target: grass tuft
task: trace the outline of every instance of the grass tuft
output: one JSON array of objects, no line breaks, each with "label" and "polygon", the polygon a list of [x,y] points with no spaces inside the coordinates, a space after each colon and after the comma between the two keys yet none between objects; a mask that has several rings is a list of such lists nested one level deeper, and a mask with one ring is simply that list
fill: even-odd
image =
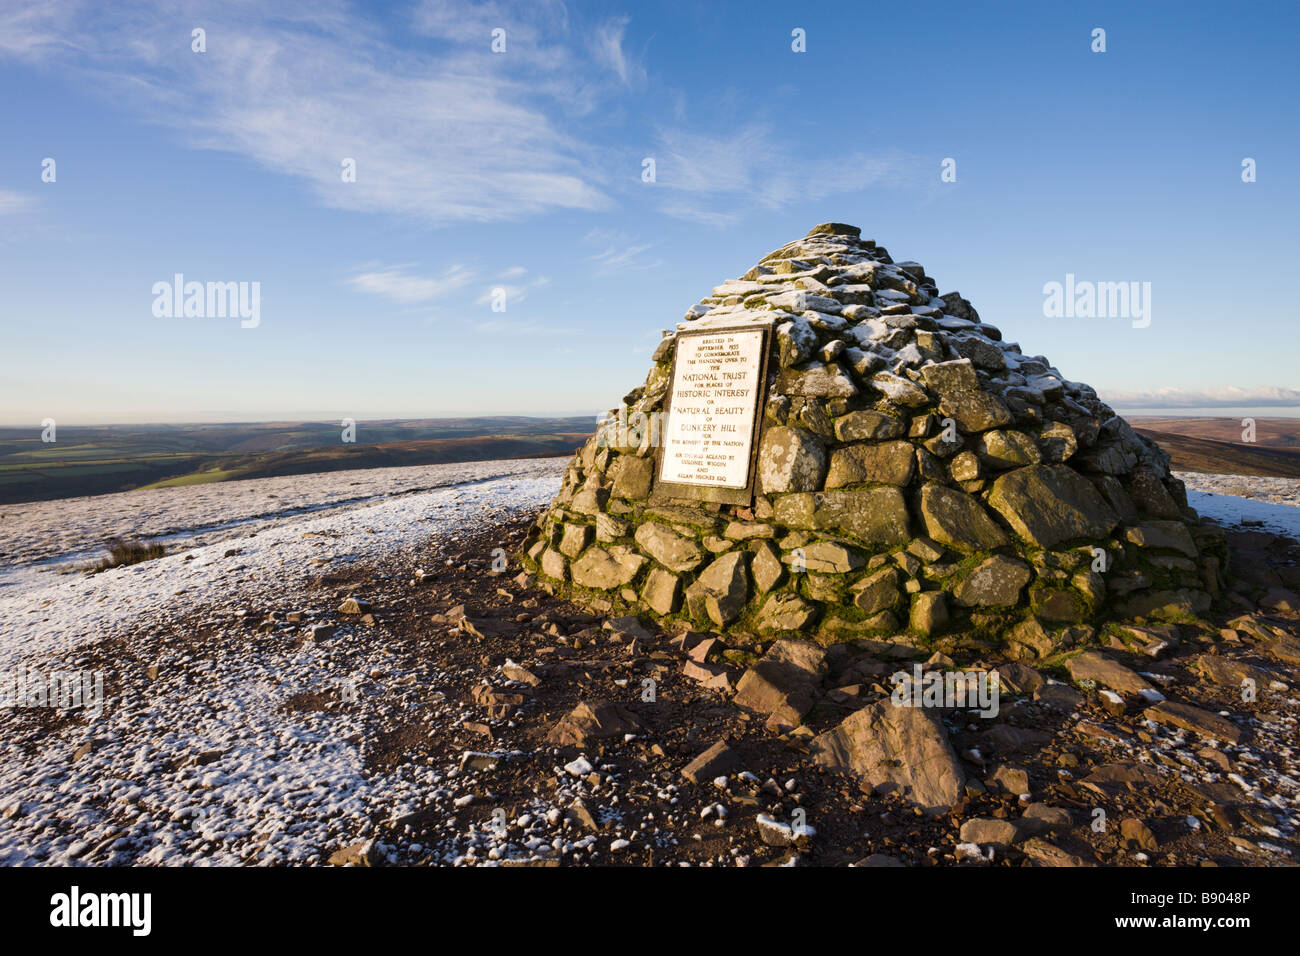
[{"label": "grass tuft", "polygon": [[163,545],[155,543],[148,543],[138,540],[130,540],[115,536],[108,539],[105,543],[108,556],[89,569],[93,571],[102,571],[121,566],[130,565],[162,557],[166,553]]}]

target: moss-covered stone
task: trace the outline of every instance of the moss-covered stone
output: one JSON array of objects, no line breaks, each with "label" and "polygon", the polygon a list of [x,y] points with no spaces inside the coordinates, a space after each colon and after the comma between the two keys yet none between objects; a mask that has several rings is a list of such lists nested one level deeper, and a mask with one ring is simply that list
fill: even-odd
[{"label": "moss-covered stone", "polygon": [[822,440],[806,429],[781,426],[767,428],[760,443],[757,467],[759,487],[765,494],[819,490],[826,473],[827,457]]},{"label": "moss-covered stone", "polygon": [[866,440],[883,440],[897,438],[903,435],[907,427],[901,418],[872,410],[857,410],[837,419],[834,425],[835,437],[842,442],[848,442]]},{"label": "moss-covered stone", "polygon": [[815,619],[818,609],[816,605],[794,594],[788,593],[776,593],[769,596],[762,605],[755,620],[756,625],[765,632],[801,631]]},{"label": "moss-covered stone", "polygon": [[1014,419],[1007,407],[994,395],[979,391],[961,391],[946,394],[941,397],[939,411],[941,415],[954,419],[964,432],[974,433],[997,428],[1011,424]]},{"label": "moss-covered stone", "polygon": [[784,369],[780,372],[775,386],[779,392],[790,395],[816,397],[848,397],[858,394],[858,388],[838,362],[810,362],[800,366]]},{"label": "moss-covered stone", "polygon": [[699,622],[710,621],[718,627],[725,627],[741,615],[748,600],[750,583],[744,552],[731,552],[714,560],[686,590],[686,600],[690,615]]},{"label": "moss-covered stone", "polygon": [[641,599],[648,608],[660,616],[672,615],[677,609],[680,601],[680,577],[662,568],[652,568],[647,575],[641,594]]},{"label": "moss-covered stone", "polygon": [[764,541],[755,548],[751,566],[754,583],[759,593],[767,593],[779,585],[787,574],[779,552],[770,542]]},{"label": "moss-covered stone", "polygon": [[568,576],[568,563],[561,553],[553,549],[548,548],[541,554],[540,565],[542,571],[545,575],[558,581],[565,581]]},{"label": "moss-covered stone", "polygon": [[1093,485],[1075,471],[1064,465],[1035,465],[1014,470],[1000,477],[994,482],[988,501],[1023,539],[1036,546],[1049,548],[1066,541],[1082,538],[1102,538],[1118,523],[1118,518]]},{"label": "moss-covered stone", "polygon": [[956,602],[967,606],[998,607],[1012,607],[1020,602],[1021,592],[1033,577],[1031,568],[1023,562],[1003,555],[995,555],[986,559],[961,581],[954,591]]},{"label": "moss-covered stone", "polygon": [[581,587],[602,590],[617,589],[632,582],[647,560],[627,546],[615,545],[607,549],[597,546],[588,549],[583,556],[572,564],[570,571],[574,583]]},{"label": "moss-covered stone", "polygon": [[559,544],[559,551],[568,558],[577,558],[593,538],[594,530],[591,525],[564,524]]},{"label": "moss-covered stone", "polygon": [[827,490],[862,484],[887,484],[902,487],[910,482],[916,470],[915,451],[911,442],[899,440],[879,443],[859,443],[847,445],[833,451],[825,480]]},{"label": "moss-covered stone", "polygon": [[949,617],[946,594],[941,591],[926,591],[917,593],[913,596],[909,622],[911,629],[925,635],[930,636],[938,633],[947,625]]},{"label": "moss-covered stone", "polygon": [[1030,595],[1032,612],[1041,620],[1056,622],[1080,622],[1090,617],[1090,608],[1082,595],[1070,588],[1043,587],[1031,589]]},{"label": "moss-covered stone", "polygon": [[667,526],[656,522],[641,524],[635,531],[635,540],[641,551],[672,572],[685,572],[693,570],[700,565],[706,555],[704,549],[694,540],[676,532]]},{"label": "moss-covered stone", "polygon": [[831,490],[817,494],[807,493],[776,496],[774,503],[775,518],[778,523],[794,529],[835,531],[869,544],[882,545],[905,544],[910,538],[910,522],[906,505],[900,490],[891,486],[873,488]]},{"label": "moss-covered stone", "polygon": [[930,482],[922,488],[919,499],[919,508],[926,533],[937,542],[959,551],[985,551],[1009,545],[1011,539],[1002,528],[998,526],[976,498],[962,491]]},{"label": "moss-covered stone", "polygon": [[901,599],[898,569],[890,567],[879,570],[854,583],[851,588],[853,595],[853,604],[866,615],[873,615],[891,609],[897,605]]},{"label": "moss-covered stone", "polygon": [[617,497],[628,499],[646,499],[650,493],[654,463],[652,459],[625,455],[619,458],[613,470],[614,479],[612,493]]},{"label": "moss-covered stone", "polygon": [[1004,470],[1016,467],[1040,463],[1043,457],[1033,437],[1022,431],[1003,429],[994,429],[981,434],[977,446],[978,456],[983,463],[995,470]]}]

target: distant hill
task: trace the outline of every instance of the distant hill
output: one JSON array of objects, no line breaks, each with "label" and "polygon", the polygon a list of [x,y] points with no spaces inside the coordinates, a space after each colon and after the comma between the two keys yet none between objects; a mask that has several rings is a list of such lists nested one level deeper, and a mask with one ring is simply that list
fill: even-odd
[{"label": "distant hill", "polygon": [[1300,478],[1300,419],[1256,418],[1256,442],[1242,442],[1241,418],[1214,418],[1138,417],[1127,418],[1135,429],[1153,439],[1172,457],[1174,470],[1270,477]]},{"label": "distant hill", "polygon": [[[56,443],[42,443],[38,429],[0,428],[0,504],[91,495],[155,487],[355,469],[573,454],[594,430],[595,416],[548,418],[500,416],[453,419],[393,420],[357,423],[356,443],[342,443],[340,425],[329,422],[60,427]],[[1176,470],[1259,476],[1300,478],[1300,419],[1257,418],[1255,444],[1241,442],[1241,418],[1134,417],[1127,420],[1171,454]]]},{"label": "distant hill", "polygon": [[594,429],[595,416],[566,418],[493,417],[366,422],[356,424],[356,443],[343,443],[341,425],[317,422],[59,427],[56,443],[41,442],[39,429],[0,429],[0,504],[101,494],[153,487],[364,468],[565,455],[577,450]]},{"label": "distant hill", "polygon": [[[569,433],[554,435],[519,436],[480,436],[461,438],[395,442],[379,445],[344,444],[322,448],[249,454],[223,460],[217,468],[223,475],[208,480],[228,480],[318,473],[354,469],[520,458],[550,457],[573,454],[590,435]],[[203,480],[203,471],[157,482],[154,487],[199,483]]]},{"label": "distant hill", "polygon": [[[1238,444],[1242,444],[1243,426],[1241,417],[1124,416],[1136,428],[1188,437]],[[1300,419],[1255,417],[1255,445],[1288,449],[1300,450]]]}]

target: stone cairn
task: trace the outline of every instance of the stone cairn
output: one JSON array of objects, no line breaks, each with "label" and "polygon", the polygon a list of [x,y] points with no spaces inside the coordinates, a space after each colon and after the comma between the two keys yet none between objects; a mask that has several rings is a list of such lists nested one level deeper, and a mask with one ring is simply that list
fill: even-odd
[{"label": "stone cairn", "polygon": [[[1188,507],[1183,483],[1170,475],[1168,456],[1100,401],[1092,387],[1069,381],[1043,356],[1026,356],[956,292],[942,294],[920,263],[896,261],[855,227],[829,222],[768,255],[743,276],[714,288],[658,346],[646,382],[629,393],[568,466],[561,490],[524,545],[523,564],[541,586],[599,613],[648,616],[669,628],[707,628],[766,637],[804,635],[825,644],[858,638],[899,642],[1004,647],[1012,658],[1047,658],[1092,641],[1106,617],[1177,620],[1205,612],[1223,583],[1226,555],[1222,534]],[[737,504],[656,496],[656,428],[627,425],[652,421],[666,406],[678,332],[752,325],[772,328],[752,494]]]}]

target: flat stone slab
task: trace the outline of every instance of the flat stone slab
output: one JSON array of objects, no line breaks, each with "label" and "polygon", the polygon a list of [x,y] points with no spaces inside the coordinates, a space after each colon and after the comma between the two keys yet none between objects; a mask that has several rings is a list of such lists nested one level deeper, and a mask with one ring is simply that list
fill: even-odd
[{"label": "flat stone slab", "polygon": [[605,701],[590,702],[582,701],[551,729],[546,738],[548,742],[561,746],[587,747],[593,741],[602,740],[640,731],[641,727],[633,715],[620,705]]},{"label": "flat stone slab", "polygon": [[1144,710],[1144,718],[1186,729],[1201,735],[1215,738],[1233,744],[1240,743],[1248,735],[1241,727],[1224,717],[1190,705],[1171,701],[1163,701]]},{"label": "flat stone slab", "polygon": [[1151,684],[1135,672],[1121,664],[1096,652],[1089,651],[1065,661],[1065,667],[1074,681],[1091,680],[1121,694],[1137,694],[1154,689]]},{"label": "flat stone slab", "polygon": [[1127,793],[1131,790],[1137,791],[1160,784],[1164,778],[1157,770],[1148,766],[1126,761],[1118,761],[1099,766],[1080,781],[1080,785],[1104,797],[1112,799]]},{"label": "flat stone slab", "polygon": [[809,641],[781,640],[772,645],[764,657],[744,674],[738,684],[734,703],[751,710],[779,717],[791,726],[796,726],[814,703],[818,687],[827,670],[824,649]]},{"label": "flat stone slab", "polygon": [[947,811],[960,799],[965,774],[949,742],[946,731],[936,712],[926,708],[897,706],[887,699],[866,706],[848,717],[832,730],[820,735],[813,740],[811,749],[818,764],[855,774],[876,791],[897,791],[909,801],[927,811]]},{"label": "flat stone slab", "polygon": [[740,757],[730,746],[726,740],[720,740],[695,758],[683,769],[682,774],[687,780],[693,783],[705,782],[733,772],[740,764]]}]

